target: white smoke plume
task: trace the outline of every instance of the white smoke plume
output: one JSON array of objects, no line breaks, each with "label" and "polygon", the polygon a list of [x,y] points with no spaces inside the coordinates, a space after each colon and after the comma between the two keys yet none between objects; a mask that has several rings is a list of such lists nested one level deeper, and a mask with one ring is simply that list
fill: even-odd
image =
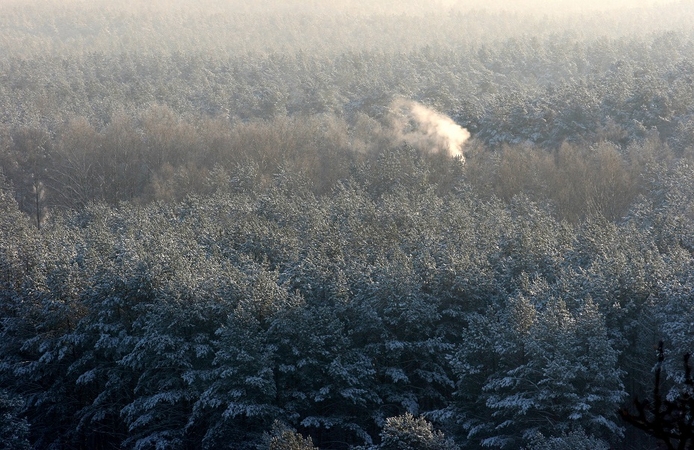
[{"label": "white smoke plume", "polygon": [[392,122],[394,128],[398,134],[399,139],[421,150],[431,152],[446,151],[449,156],[464,159],[463,152],[463,146],[470,136],[468,130],[459,126],[449,117],[416,102],[402,99],[393,101],[391,108],[394,113]]}]

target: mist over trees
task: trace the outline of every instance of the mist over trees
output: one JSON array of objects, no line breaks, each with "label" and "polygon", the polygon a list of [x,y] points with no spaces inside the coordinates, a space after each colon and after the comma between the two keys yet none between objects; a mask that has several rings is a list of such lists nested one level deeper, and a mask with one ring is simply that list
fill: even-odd
[{"label": "mist over trees", "polygon": [[658,367],[663,395],[690,392],[678,357],[692,351],[694,304],[694,10],[691,2],[602,1],[598,2],[488,2],[483,10],[474,1],[152,1],[8,0],[0,4],[0,448],[21,449],[448,449],[651,449],[658,442],[622,420],[617,412],[651,395],[656,343],[662,340],[667,357]]}]

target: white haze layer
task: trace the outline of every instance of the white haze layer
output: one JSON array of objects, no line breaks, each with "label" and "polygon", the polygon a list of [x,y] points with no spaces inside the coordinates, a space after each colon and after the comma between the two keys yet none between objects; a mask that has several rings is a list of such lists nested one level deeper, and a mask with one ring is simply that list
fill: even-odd
[{"label": "white haze layer", "polygon": [[449,117],[417,102],[401,99],[397,99],[392,105],[393,116],[392,124],[400,140],[421,150],[429,152],[445,151],[449,156],[464,159],[463,152],[463,146],[470,136],[469,131],[457,124]]}]

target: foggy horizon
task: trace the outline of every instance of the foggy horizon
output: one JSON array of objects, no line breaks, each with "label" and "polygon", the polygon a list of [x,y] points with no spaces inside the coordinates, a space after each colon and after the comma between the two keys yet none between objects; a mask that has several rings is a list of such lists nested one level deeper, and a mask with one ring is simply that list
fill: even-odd
[{"label": "foggy horizon", "polygon": [[269,0],[250,2],[212,0],[196,1],[179,0],[142,2],[131,0],[116,3],[110,2],[71,0],[36,0],[32,1],[7,1],[0,3],[0,59],[11,55],[48,53],[55,55],[67,52],[104,51],[109,52],[132,51],[144,52],[173,51],[193,52],[242,51],[302,51],[328,53],[365,49],[399,51],[430,45],[454,46],[523,36],[573,33],[586,38],[615,37],[671,30],[687,30],[694,19],[694,6],[691,1],[617,0],[570,2],[566,1],[547,2],[536,0],[475,2],[467,0],[409,1],[382,0],[378,2],[350,0],[331,2],[299,0],[289,1]]}]

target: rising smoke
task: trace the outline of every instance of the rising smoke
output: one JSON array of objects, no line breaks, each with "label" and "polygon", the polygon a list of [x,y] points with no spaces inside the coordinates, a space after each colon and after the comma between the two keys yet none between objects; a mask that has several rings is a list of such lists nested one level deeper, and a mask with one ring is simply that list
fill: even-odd
[{"label": "rising smoke", "polygon": [[397,134],[398,139],[423,151],[432,152],[446,151],[449,156],[464,159],[462,150],[465,142],[470,138],[470,132],[456,124],[451,118],[416,102],[397,98],[390,107],[393,112],[392,125]]}]

